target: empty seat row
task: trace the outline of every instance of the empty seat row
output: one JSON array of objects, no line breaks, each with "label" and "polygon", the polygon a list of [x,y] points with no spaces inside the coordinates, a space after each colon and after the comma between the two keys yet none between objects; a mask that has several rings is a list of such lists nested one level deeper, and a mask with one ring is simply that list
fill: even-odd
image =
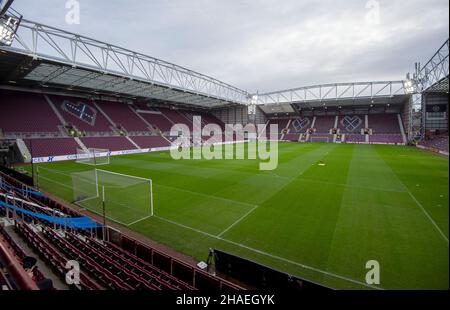
[{"label": "empty seat row", "polygon": [[103,267],[94,258],[89,256],[78,248],[66,241],[66,240],[50,229],[43,229],[43,236],[62,253],[71,260],[75,260],[79,262],[80,266],[107,288],[115,290],[131,290],[134,288],[126,283],[123,278],[118,277],[122,274],[114,274],[113,272],[118,270],[111,270]]},{"label": "empty seat row", "polygon": [[119,277],[123,282],[127,284],[134,289],[159,290],[163,288],[157,283],[150,281],[146,278],[140,277],[144,275],[138,272],[138,270],[131,268],[122,261],[120,261],[103,253],[88,245],[88,243],[70,234],[66,234],[66,239],[71,243],[69,244],[74,245],[84,253],[95,260],[98,264],[104,268],[109,270]]},{"label": "empty seat row", "polygon": [[[66,264],[68,259],[64,257],[60,252],[56,250],[44,239],[31,229],[28,225],[24,224],[16,224],[16,230],[35,250],[39,252],[41,257],[42,257],[56,270],[57,270],[61,277],[65,277],[67,273]],[[80,272],[80,284],[74,286],[77,288],[83,290],[100,290],[101,286],[92,281],[84,272]]]},{"label": "empty seat row", "polygon": [[[172,288],[193,290],[195,288],[181,281],[172,275],[168,274],[163,271],[122,249],[110,242],[106,242],[106,247],[101,247],[116,257],[127,261],[135,266],[137,266],[145,271],[155,275],[158,279]],[[91,244],[99,243],[92,239],[89,239]]]}]

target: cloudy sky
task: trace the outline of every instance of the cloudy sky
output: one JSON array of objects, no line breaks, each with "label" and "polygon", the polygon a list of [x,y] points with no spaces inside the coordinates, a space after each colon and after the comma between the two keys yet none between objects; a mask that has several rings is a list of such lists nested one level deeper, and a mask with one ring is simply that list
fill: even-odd
[{"label": "cloudy sky", "polygon": [[80,25],[66,23],[66,0],[16,0],[14,6],[25,18],[105,41],[172,62],[214,77],[250,92],[263,92],[324,83],[401,79],[412,70],[416,61],[426,62],[449,35],[449,0],[245,0],[80,0]]}]

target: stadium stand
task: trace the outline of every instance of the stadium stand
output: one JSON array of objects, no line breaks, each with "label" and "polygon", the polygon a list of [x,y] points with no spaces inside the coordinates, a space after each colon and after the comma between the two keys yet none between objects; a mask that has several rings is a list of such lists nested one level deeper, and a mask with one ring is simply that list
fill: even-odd
[{"label": "stadium stand", "polygon": [[365,116],[363,115],[347,115],[345,116],[340,116],[339,118],[338,125],[338,129],[340,129],[341,133],[356,134],[360,134],[362,128],[363,130],[364,126],[364,122]]},{"label": "stadium stand", "polygon": [[359,134],[346,134],[345,137],[345,142],[350,143],[365,143],[366,141],[365,135]]},{"label": "stadium stand", "polygon": [[298,133],[289,133],[284,136],[284,140],[287,141],[298,142],[300,138],[300,134]]},{"label": "stadium stand", "polygon": [[285,141],[298,142],[303,134],[304,136],[310,128],[311,126],[311,119],[307,117],[302,117],[304,118],[294,118],[290,120],[289,124],[288,133],[284,135],[284,139]]},{"label": "stadium stand", "polygon": [[173,124],[184,124],[186,125],[190,128],[192,128],[192,119],[190,119],[185,115],[181,112],[177,110],[166,109],[160,108],[159,111],[165,115],[168,119],[170,119]]},{"label": "stadium stand", "polygon": [[307,117],[303,117],[305,118],[296,118],[292,119],[289,128],[289,133],[293,134],[294,133],[302,134],[307,132],[308,128],[309,130],[311,126],[311,119]]},{"label": "stadium stand", "polygon": [[[180,110],[148,106],[141,103],[132,104],[110,101],[104,99],[95,101],[83,98],[55,95],[47,95],[20,91],[0,90],[0,94],[3,98],[2,111],[6,117],[3,118],[0,127],[0,141],[22,138],[33,157],[44,157],[70,155],[76,154],[78,148],[99,148],[114,151],[135,150],[139,148],[155,148],[168,147],[175,138],[168,135],[175,122],[185,124],[192,130],[194,116],[202,116],[202,126],[209,124],[217,124],[224,130],[226,124],[208,111]],[[343,136],[343,141],[349,143],[376,143],[397,144],[404,143],[397,114],[378,114],[362,115],[339,115],[337,129]],[[267,121],[266,131],[268,135],[271,124],[278,124],[278,139],[295,142],[308,140],[314,142],[318,141],[333,142],[336,136],[329,133],[335,126],[336,116],[315,116],[314,133],[308,134],[313,122],[314,116],[273,118]],[[365,126],[367,116],[371,133],[368,142],[361,131]],[[446,149],[446,140],[435,138],[436,147]],[[213,143],[220,142],[225,138],[224,136],[211,139]],[[233,139],[241,141],[245,138],[235,135]],[[209,136],[203,136],[203,141],[210,140]],[[71,136],[80,137],[79,141]],[[74,128],[75,132],[71,132],[69,128]]]},{"label": "stadium stand", "polygon": [[140,133],[147,132],[150,130],[143,120],[138,117],[136,113],[132,111],[128,105],[123,103],[113,102],[96,101],[95,103],[103,112],[107,114],[110,119],[114,122],[116,126],[120,126],[124,128],[129,134],[134,133]]},{"label": "stadium stand", "polygon": [[401,134],[379,134],[375,135],[372,135],[368,138],[370,139],[370,143],[391,144],[402,144],[404,143],[403,138]]},{"label": "stadium stand", "polygon": [[448,133],[440,133],[437,135],[427,135],[427,136],[425,140],[420,142],[420,145],[425,147],[428,148],[440,151],[449,152],[449,138]]},{"label": "stadium stand", "polygon": [[61,96],[48,96],[60,114],[68,124],[71,124],[79,130],[84,132],[88,135],[96,135],[103,133],[104,135],[113,134],[114,132],[113,124],[108,121],[102,113],[100,113],[93,103],[86,99],[80,98]]},{"label": "stadium stand", "polygon": [[369,115],[369,128],[372,129],[372,134],[369,138],[371,143],[394,144],[400,144],[404,143],[400,128],[397,114],[377,114],[373,115]]},{"label": "stadium stand", "polygon": [[334,127],[336,116],[317,116],[314,125],[315,133],[318,134],[329,134],[331,129]]},{"label": "stadium stand", "polygon": [[[115,241],[105,241],[103,237],[103,229],[97,224],[97,228],[84,229],[80,228],[68,228],[65,223],[72,218],[80,218],[80,214],[12,178],[4,173],[0,173],[1,180],[0,189],[0,218],[10,222],[19,237],[38,253],[40,258],[53,268],[58,276],[64,280],[67,271],[66,264],[68,260],[76,260],[81,264],[80,284],[73,284],[73,289],[82,290],[117,289],[124,290],[178,290],[191,291],[199,289],[214,290],[236,290],[242,288],[187,264],[138,242],[123,234],[116,235]],[[45,275],[35,267],[29,280],[26,273],[21,274],[15,271],[15,278],[19,278],[19,285],[9,285],[8,277],[1,267],[0,286],[10,289],[44,289]],[[11,252],[16,253],[14,258],[9,257],[8,265],[18,270],[26,257],[9,233],[0,224],[0,250],[6,242]],[[10,202],[12,196],[21,201],[21,208],[14,207]],[[58,224],[54,214],[67,220]],[[130,252],[120,244],[135,250]],[[40,286],[30,284],[31,279]],[[5,198],[6,191],[10,197]],[[141,253],[142,257],[136,254]]]},{"label": "stadium stand", "polygon": [[31,137],[37,134],[49,135],[53,136],[58,134],[60,123],[49,105],[46,101],[43,95],[25,92],[12,91],[4,90],[0,90],[1,104],[1,111],[2,119],[0,124],[0,128],[4,135],[14,138],[19,136],[24,137]]},{"label": "stadium stand", "polygon": [[144,109],[146,110],[141,109],[136,111],[150,124],[154,127],[158,129],[164,134],[168,134],[170,131],[173,125],[174,125],[172,121],[167,118],[164,114],[159,111]]},{"label": "stadium stand", "polygon": [[203,125],[210,124],[215,124],[219,125],[222,129],[223,131],[225,128],[225,124],[219,119],[213,115],[208,113],[201,112],[199,113],[195,113],[195,115],[198,115],[202,117],[202,123]]},{"label": "stadium stand", "polygon": [[372,130],[373,134],[400,134],[400,129],[397,114],[377,114],[373,115],[369,115],[369,126]]},{"label": "stadium stand", "polygon": [[111,151],[132,150],[137,148],[128,140],[124,137],[113,137],[110,136],[106,137],[84,137],[80,139],[86,147],[89,148],[107,149]]},{"label": "stadium stand", "polygon": [[315,132],[310,135],[310,141],[315,142],[315,141],[332,142],[333,140],[333,135],[330,134],[331,129],[334,127],[336,116],[317,116],[314,123],[314,131]]},{"label": "stadium stand", "polygon": [[60,156],[63,155],[72,155],[77,153],[77,151],[80,147],[73,138],[46,138],[42,139],[30,139],[24,140],[28,148],[34,157]]},{"label": "stadium stand", "polygon": [[[6,230],[4,226],[0,223],[0,244],[2,255],[0,255],[6,262],[4,267],[0,276],[0,291],[4,285],[8,285],[8,278],[3,271],[12,264],[14,266],[12,267],[24,272],[16,271],[15,278],[16,276],[15,286],[21,287],[25,284],[25,287],[30,286],[26,284],[29,280],[27,276],[35,283],[38,288],[45,278],[46,279],[44,275],[35,264],[37,259],[27,256],[23,250],[10,235]],[[13,286],[8,286],[9,290],[13,288]],[[6,255],[7,252],[13,256]],[[0,266],[2,264],[0,258]],[[16,260],[15,263],[12,259]]]},{"label": "stadium stand", "polygon": [[164,138],[160,136],[131,136],[133,137],[129,137],[141,148],[151,148],[166,147],[170,146],[170,143]]},{"label": "stadium stand", "polygon": [[[60,277],[65,277],[66,273],[67,273],[66,268],[67,258],[53,246],[49,243],[35,231],[27,225],[23,224],[16,224],[16,230],[28,244],[38,252],[39,252],[41,257],[51,266],[58,271]],[[84,270],[81,270],[80,275],[80,283],[74,285],[74,288],[81,290],[98,290],[102,289],[102,286],[93,281],[85,272]]]},{"label": "stadium stand", "polygon": [[274,124],[278,125],[278,131],[279,135],[278,138],[280,139],[282,135],[280,134],[284,131],[283,130],[287,128],[290,121],[290,119],[270,119],[269,123],[267,125],[266,130],[266,134],[267,138],[269,138],[270,130],[271,125],[275,125]]},{"label": "stadium stand", "polygon": [[[399,123],[397,114],[375,114],[368,116],[369,127],[372,131],[368,142],[362,131],[365,126],[366,115],[342,115],[338,117],[338,127],[334,128],[336,121],[336,116],[315,116],[314,128],[310,127],[314,124],[312,118],[307,117],[301,118],[296,117],[283,119],[270,119],[266,128],[266,133],[269,133],[270,128],[270,124],[277,124],[280,131],[279,138],[288,141],[297,142],[309,137],[309,142],[333,142],[336,136],[330,132],[335,128],[343,137],[343,142],[352,143],[400,144],[404,143]],[[288,125],[288,131],[284,135],[282,134]],[[313,133],[309,132],[313,129]]]}]

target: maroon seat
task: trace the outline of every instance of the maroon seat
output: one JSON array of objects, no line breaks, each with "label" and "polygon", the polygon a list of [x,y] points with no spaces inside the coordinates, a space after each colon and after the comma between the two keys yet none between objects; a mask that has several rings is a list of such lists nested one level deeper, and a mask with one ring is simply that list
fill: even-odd
[{"label": "maroon seat", "polygon": [[402,144],[404,143],[403,138],[401,134],[377,134],[375,135],[371,135],[369,139],[371,144],[372,143],[389,144]]},{"label": "maroon seat", "polygon": [[129,140],[124,137],[85,137],[80,139],[86,147],[90,148],[107,149],[111,151],[132,150],[137,149]]},{"label": "maroon seat", "polygon": [[167,140],[160,136],[132,136],[134,137],[130,137],[134,142],[142,148],[152,148],[167,147],[171,145]]},{"label": "maroon seat", "polygon": [[373,133],[377,135],[382,134],[400,134],[401,132],[398,118],[397,114],[376,114],[374,115],[369,115],[369,128],[371,128]]},{"label": "maroon seat", "polygon": [[300,134],[295,134],[295,133],[293,134],[289,133],[284,136],[284,140],[289,141],[298,142],[300,138]]},{"label": "maroon seat", "polygon": [[420,145],[431,148],[446,152],[450,151],[449,150],[449,139],[448,134],[442,134],[444,135],[439,135],[427,137],[428,140],[427,140],[420,142]]},{"label": "maroon seat", "polygon": [[306,133],[311,127],[312,120],[308,117],[305,117],[301,118],[296,118],[292,119],[289,128],[289,133],[297,133],[301,134],[302,133]]},{"label": "maroon seat", "polygon": [[24,140],[29,150],[33,157],[61,156],[64,155],[72,155],[77,154],[77,151],[80,147],[73,138],[56,138],[54,139],[47,138],[43,139],[30,139]]},{"label": "maroon seat", "polygon": [[190,128],[192,128],[192,120],[188,119],[188,117],[181,112],[175,110],[165,109],[161,108],[160,111],[175,124],[184,124],[188,126]]},{"label": "maroon seat", "polygon": [[329,134],[331,129],[334,128],[336,116],[317,116],[314,125],[315,133],[320,134]]},{"label": "maroon seat", "polygon": [[6,133],[27,133],[50,132],[55,133],[59,132],[58,126],[61,125],[56,115],[47,102],[44,96],[40,94],[36,94],[24,92],[0,90],[0,104],[2,119],[1,117],[0,128]]},{"label": "maroon seat", "polygon": [[158,112],[153,111],[153,113],[140,113],[141,116],[150,124],[154,127],[159,129],[162,132],[170,132],[171,129],[174,124],[162,114]]},{"label": "maroon seat", "polygon": [[269,140],[270,136],[268,135],[270,135],[271,125],[277,125],[278,127],[278,139],[282,138],[281,137],[281,133],[282,133],[284,129],[286,129],[289,122],[289,119],[271,119],[268,124],[266,128],[266,136]]},{"label": "maroon seat", "polygon": [[50,96],[51,100],[67,123],[74,125],[80,130],[88,133],[93,132],[113,133],[112,125],[90,100],[82,98],[59,96]]},{"label": "maroon seat", "polygon": [[363,115],[342,115],[340,116],[339,117],[338,124],[338,128],[336,129],[340,129],[340,132],[344,134],[360,134],[362,129],[365,127],[365,116]]},{"label": "maroon seat", "polygon": [[96,103],[108,116],[116,125],[121,126],[129,132],[136,131],[149,131],[147,124],[134,113],[127,104],[114,102],[96,101]]},{"label": "maroon seat", "polygon": [[[17,224],[16,229],[20,235],[24,237],[29,244],[36,250],[37,250],[44,259],[59,272],[62,277],[65,277],[67,272],[66,269],[66,265],[67,259],[59,252],[54,249],[47,241],[42,238],[36,233],[26,225],[21,224]],[[94,282],[82,271],[80,274],[80,284],[76,287],[83,290],[98,290],[102,288]]]},{"label": "maroon seat", "polygon": [[357,134],[346,134],[345,137],[345,141],[349,143],[362,143],[366,142],[366,138],[365,135]]}]

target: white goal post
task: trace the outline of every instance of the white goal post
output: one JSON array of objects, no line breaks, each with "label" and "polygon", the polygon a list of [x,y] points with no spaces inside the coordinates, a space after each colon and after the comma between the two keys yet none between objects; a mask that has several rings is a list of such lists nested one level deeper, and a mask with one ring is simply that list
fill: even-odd
[{"label": "white goal post", "polygon": [[323,142],[328,143],[330,142],[330,138],[329,137],[321,136],[310,136],[310,142]]},{"label": "white goal post", "polygon": [[97,169],[87,171],[71,173],[74,199],[74,203],[81,207],[124,225],[129,226],[151,217],[154,215],[153,198],[153,180]]},{"label": "white goal post", "polygon": [[77,149],[77,153],[76,162],[78,163],[97,166],[95,165],[106,165],[110,163],[110,151],[107,149],[90,148],[86,150],[81,149]]}]

